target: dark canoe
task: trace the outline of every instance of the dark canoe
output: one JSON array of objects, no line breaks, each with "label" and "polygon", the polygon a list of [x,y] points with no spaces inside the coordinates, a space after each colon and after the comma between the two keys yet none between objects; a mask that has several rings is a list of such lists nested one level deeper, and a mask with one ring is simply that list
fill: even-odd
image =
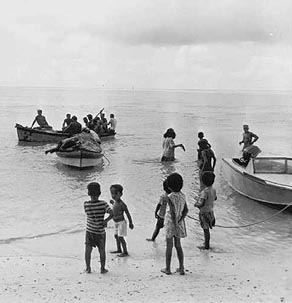
[{"label": "dark canoe", "polygon": [[[19,124],[16,124],[15,127],[17,129],[17,133],[19,141],[30,142],[51,143],[57,143],[62,140],[69,137],[70,135],[61,131],[57,130],[47,129],[41,129],[35,128],[25,127]],[[114,131],[110,131],[99,136],[103,139],[110,138],[112,138],[115,136],[116,132]]]},{"label": "dark canoe", "polygon": [[25,127],[19,124],[16,124],[15,126],[17,130],[17,133],[19,141],[31,142],[52,143],[56,143],[70,136],[68,133],[64,133],[61,131],[54,130],[50,129],[39,129],[35,128]]}]

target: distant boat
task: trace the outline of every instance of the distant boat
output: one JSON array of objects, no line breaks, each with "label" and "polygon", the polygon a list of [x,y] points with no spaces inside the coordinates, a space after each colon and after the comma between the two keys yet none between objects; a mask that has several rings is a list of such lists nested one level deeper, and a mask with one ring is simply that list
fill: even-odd
[{"label": "distant boat", "polygon": [[[45,129],[39,129],[35,128],[25,127],[19,124],[16,124],[15,127],[17,129],[17,133],[19,141],[29,142],[50,143],[56,143],[64,139],[69,137],[70,135],[69,133],[65,133],[59,130]],[[100,135],[101,138],[113,138],[116,134],[116,132],[112,130],[109,130],[109,131]]]},{"label": "distant boat", "polygon": [[61,163],[68,166],[80,168],[87,168],[97,166],[103,163],[103,153],[101,152],[96,152],[83,150],[81,149],[82,150],[60,151],[56,152],[56,153],[59,158]]},{"label": "distant boat", "polygon": [[[292,158],[280,157],[260,157],[256,158],[252,158],[246,166],[242,166],[239,159],[223,158],[223,170],[224,176],[228,184],[237,192],[251,199],[274,206],[284,207],[292,203]],[[288,210],[292,210],[291,205]]]}]

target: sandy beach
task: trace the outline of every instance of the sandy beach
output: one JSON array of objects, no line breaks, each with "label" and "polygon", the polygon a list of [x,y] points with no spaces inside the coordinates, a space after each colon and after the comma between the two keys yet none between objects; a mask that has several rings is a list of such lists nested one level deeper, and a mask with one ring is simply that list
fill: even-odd
[{"label": "sandy beach", "polygon": [[[120,258],[108,252],[116,247],[112,236],[113,230],[111,226],[107,230],[107,267],[110,271],[104,275],[99,273],[98,251],[94,249],[92,264],[93,272],[89,274],[84,273],[84,233],[80,231],[73,233],[67,233],[39,238],[18,241],[1,245],[0,252],[1,286],[0,302],[141,302],[292,302],[292,266],[290,260],[279,260],[276,255],[260,256],[249,258],[247,253],[245,257],[235,254],[230,246],[229,251],[212,250],[208,251],[202,251],[197,248],[191,236],[183,241],[185,256],[186,276],[181,276],[175,273],[169,276],[164,275],[159,270],[164,267],[164,256],[165,244],[163,232],[158,238],[156,243],[150,243],[144,240],[143,226],[138,226],[127,238],[130,256],[125,258]],[[172,271],[176,270],[177,262],[175,251],[173,250]]]}]

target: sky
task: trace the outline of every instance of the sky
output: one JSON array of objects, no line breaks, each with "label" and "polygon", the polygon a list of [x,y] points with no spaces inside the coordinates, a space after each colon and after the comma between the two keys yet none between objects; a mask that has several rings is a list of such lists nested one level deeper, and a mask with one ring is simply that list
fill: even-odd
[{"label": "sky", "polygon": [[0,61],[0,86],[31,86],[76,87],[138,89],[220,89],[243,90],[292,90],[292,1],[288,0],[119,0],[0,0],[0,36],[1,42]]}]

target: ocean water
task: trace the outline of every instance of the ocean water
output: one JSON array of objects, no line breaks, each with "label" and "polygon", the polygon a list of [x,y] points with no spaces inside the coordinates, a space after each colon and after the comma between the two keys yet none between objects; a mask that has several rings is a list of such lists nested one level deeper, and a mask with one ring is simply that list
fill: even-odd
[{"label": "ocean water", "polygon": [[[102,189],[102,199],[110,200],[109,186],[114,183],[121,183],[124,187],[124,198],[132,214],[135,225],[145,232],[145,238],[151,235],[155,224],[154,215],[155,206],[162,191],[162,182],[168,174],[176,171],[183,175],[184,181],[184,188],[191,216],[197,218],[198,212],[193,206],[199,188],[198,169],[196,162],[197,136],[198,131],[203,131],[211,144],[217,158],[215,187],[218,195],[215,210],[217,224],[227,226],[237,226],[262,220],[274,214],[276,210],[241,196],[232,190],[225,181],[222,175],[222,157],[231,157],[239,155],[240,148],[238,144],[242,137],[242,124],[249,123],[251,131],[255,132],[260,138],[258,144],[262,151],[262,155],[275,155],[291,156],[292,144],[291,140],[292,122],[292,93],[282,92],[174,91],[139,91],[45,88],[0,88],[0,114],[1,122],[0,135],[2,147],[0,151],[0,181],[0,215],[1,221],[0,244],[31,238],[67,232],[83,232],[85,219],[82,203],[88,198],[86,187],[89,182],[95,181],[100,182]],[[117,138],[103,141],[106,158],[102,167],[85,170],[77,170],[62,165],[55,154],[45,155],[44,151],[55,144],[31,144],[18,142],[15,123],[30,126],[39,107],[49,122],[56,129],[60,129],[67,112],[77,115],[80,121],[88,113],[97,113],[104,106],[107,117],[113,112],[118,120]],[[231,250],[244,255],[248,250],[250,254],[276,253],[281,258],[290,257],[292,252],[292,214],[285,212],[264,223],[246,228],[235,229],[215,228],[211,234],[212,246],[219,251]],[[160,163],[162,141],[165,130],[172,126],[177,133],[176,143],[184,143],[187,152],[177,149],[175,163]],[[199,223],[187,218],[188,236],[193,240],[186,243],[187,249],[192,250],[192,246],[201,244],[203,238]]]}]

